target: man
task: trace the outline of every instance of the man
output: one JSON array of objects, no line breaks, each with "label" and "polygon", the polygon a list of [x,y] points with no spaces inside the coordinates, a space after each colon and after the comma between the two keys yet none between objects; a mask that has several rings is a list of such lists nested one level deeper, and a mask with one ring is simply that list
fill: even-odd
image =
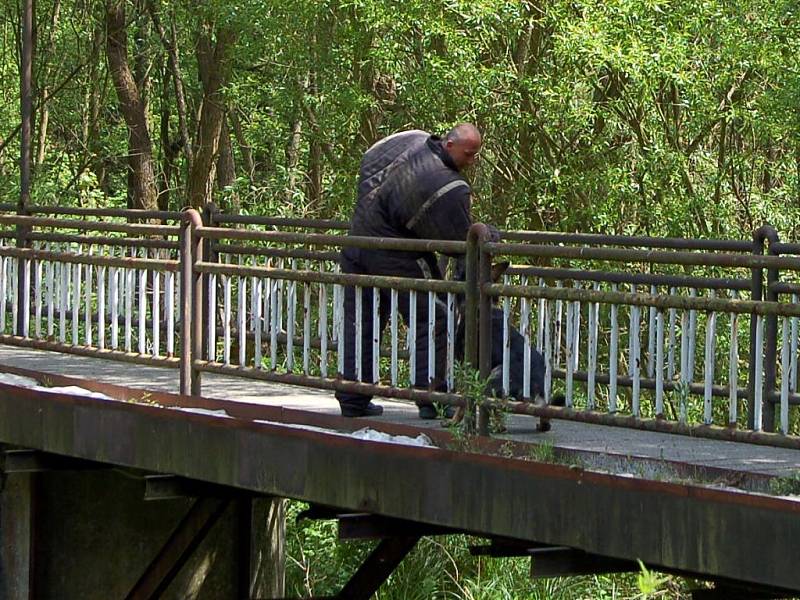
[{"label": "man", "polygon": [[[473,164],[481,147],[481,134],[474,125],[463,123],[455,127],[443,138],[418,130],[398,133],[377,142],[365,153],[360,166],[357,203],[348,235],[389,238],[435,239],[464,241],[472,221],[470,215],[470,187],[460,172]],[[433,252],[413,252],[390,250],[369,250],[349,247],[342,250],[341,267],[344,273],[442,279]],[[428,295],[421,291],[416,296],[416,358],[415,387],[443,390],[446,340],[446,308],[440,300],[435,304],[435,371],[432,378],[428,372]],[[362,300],[361,381],[377,382],[377,374],[372,372],[373,288],[361,288]],[[355,349],[355,287],[345,287],[344,321],[345,327],[344,379],[356,380]],[[371,396],[337,390],[336,396],[340,403],[343,417],[382,415],[383,408],[371,402]],[[389,318],[390,290],[380,290],[380,332],[384,329]],[[398,308],[406,324],[410,323],[410,293],[401,291],[398,296]],[[420,418],[435,419],[437,414],[431,403],[418,403]]]}]

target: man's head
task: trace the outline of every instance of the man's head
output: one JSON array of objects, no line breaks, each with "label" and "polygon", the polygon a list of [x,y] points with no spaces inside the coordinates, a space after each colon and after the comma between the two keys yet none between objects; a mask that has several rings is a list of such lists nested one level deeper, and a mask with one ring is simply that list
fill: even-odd
[{"label": "man's head", "polygon": [[445,150],[452,159],[459,171],[472,165],[474,162],[482,144],[482,138],[480,133],[474,125],[467,123],[463,123],[456,126],[447,133],[442,143]]}]

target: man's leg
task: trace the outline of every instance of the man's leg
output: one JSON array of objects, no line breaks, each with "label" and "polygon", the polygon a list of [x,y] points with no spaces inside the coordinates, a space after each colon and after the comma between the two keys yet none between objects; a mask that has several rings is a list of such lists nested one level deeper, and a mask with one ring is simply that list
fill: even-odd
[{"label": "man's leg", "polygon": [[[433,345],[430,344],[429,306],[430,302],[429,293],[419,291],[415,294],[416,303],[415,347],[411,349],[415,356],[414,386],[421,389],[429,389],[433,391],[446,391],[445,379],[447,322],[446,303],[434,293],[434,307]],[[415,308],[411,298],[412,294],[402,291],[399,295],[398,307],[407,325],[411,323],[411,315]],[[438,415],[431,401],[417,401],[421,418],[434,418]],[[429,359],[433,363],[434,371],[429,373]],[[446,410],[446,416],[452,411]]]},{"label": "man's leg", "polygon": [[[356,344],[359,339],[361,350],[361,381],[372,382],[372,288],[361,289],[362,292],[361,335],[356,338],[356,302],[355,298],[356,290],[355,286],[344,286],[344,309],[343,314],[344,324],[344,360],[342,378],[349,381],[359,381],[356,365]],[[382,414],[383,408],[370,402],[373,396],[346,391],[337,390],[335,395],[341,406],[342,415],[350,417],[363,416],[376,416]],[[362,273],[354,264],[342,259],[342,272],[351,273]]]}]

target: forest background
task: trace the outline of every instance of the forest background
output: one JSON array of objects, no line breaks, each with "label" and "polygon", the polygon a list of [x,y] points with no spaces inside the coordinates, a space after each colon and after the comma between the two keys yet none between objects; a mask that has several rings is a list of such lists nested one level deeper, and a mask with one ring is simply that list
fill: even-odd
[{"label": "forest background", "polygon": [[[441,133],[460,121],[474,121],[486,136],[482,157],[472,172],[475,217],[506,228],[675,236],[747,238],[765,220],[775,225],[784,239],[796,240],[800,225],[800,8],[796,0],[468,0],[203,0],[39,0],[35,5],[33,81],[34,103],[32,203],[68,206],[178,209],[214,201],[225,210],[251,214],[347,218],[354,203],[358,162],[365,149],[382,136],[411,127]],[[644,598],[648,588],[633,576],[531,583],[525,561],[484,562],[468,555],[464,539],[425,541],[379,597],[538,598]],[[20,0],[0,0],[0,202],[16,202],[19,194],[20,64]],[[338,545],[331,528],[304,525],[289,529],[288,589],[296,593],[333,593],[369,548]],[[687,583],[668,578],[654,596],[683,597]]]},{"label": "forest background", "polygon": [[[475,216],[506,228],[703,237],[746,237],[765,220],[774,224],[785,238],[795,239],[800,218],[800,9],[794,0],[549,0],[545,1],[461,0],[309,0],[275,1],[50,0],[36,2],[34,68],[33,203],[43,204],[177,209],[214,200],[225,209],[243,213],[346,218],[353,205],[358,162],[366,147],[384,135],[412,127],[440,133],[459,121],[474,121],[485,134],[485,151],[472,174]],[[18,194],[20,9],[18,1],[0,0],[2,43],[0,73],[0,201],[15,202]]]}]

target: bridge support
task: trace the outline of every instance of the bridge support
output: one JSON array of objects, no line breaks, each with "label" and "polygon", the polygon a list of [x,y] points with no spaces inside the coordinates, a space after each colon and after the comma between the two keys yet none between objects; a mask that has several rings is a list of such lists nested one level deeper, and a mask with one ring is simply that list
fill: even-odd
[{"label": "bridge support", "polygon": [[146,486],[144,472],[106,468],[95,463],[24,451],[13,451],[0,465],[0,600],[143,598],[271,598],[284,596],[283,559],[284,501],[185,479],[162,477]]}]

